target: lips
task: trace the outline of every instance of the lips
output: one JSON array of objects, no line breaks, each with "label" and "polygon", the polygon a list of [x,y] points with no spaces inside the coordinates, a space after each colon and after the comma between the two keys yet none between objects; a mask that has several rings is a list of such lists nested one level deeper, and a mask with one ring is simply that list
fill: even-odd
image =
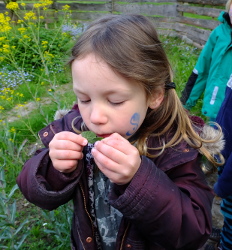
[{"label": "lips", "polygon": [[97,134],[98,137],[106,138],[110,136],[112,134]]}]

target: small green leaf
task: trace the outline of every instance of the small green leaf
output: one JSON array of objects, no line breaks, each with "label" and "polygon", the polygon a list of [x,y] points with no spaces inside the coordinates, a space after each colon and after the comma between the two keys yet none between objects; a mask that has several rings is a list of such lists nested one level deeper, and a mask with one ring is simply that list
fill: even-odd
[{"label": "small green leaf", "polygon": [[95,142],[103,139],[102,137],[98,137],[94,132],[90,131],[85,131],[81,133],[82,136],[88,140],[88,142],[92,144],[95,143]]}]

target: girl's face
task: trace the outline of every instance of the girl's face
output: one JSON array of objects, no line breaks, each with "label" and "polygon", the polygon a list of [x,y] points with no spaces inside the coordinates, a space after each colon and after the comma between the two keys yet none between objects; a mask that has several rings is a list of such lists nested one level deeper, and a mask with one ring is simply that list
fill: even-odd
[{"label": "girl's face", "polygon": [[144,88],[137,83],[123,77],[119,74],[115,73],[105,62],[94,54],[90,53],[83,58],[74,60],[72,64],[72,69],[73,85],[74,91],[77,97],[78,104],[83,120],[88,128],[99,136],[102,137],[107,137],[113,133],[116,132],[125,138],[131,137],[140,127],[146,115],[148,107],[153,108],[153,109],[159,106],[163,98],[163,92],[157,93],[152,97],[148,99],[146,96]]}]

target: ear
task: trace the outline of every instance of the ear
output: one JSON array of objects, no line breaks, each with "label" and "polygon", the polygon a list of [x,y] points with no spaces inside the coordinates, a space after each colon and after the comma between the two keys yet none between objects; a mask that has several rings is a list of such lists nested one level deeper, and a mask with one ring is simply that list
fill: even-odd
[{"label": "ear", "polygon": [[157,91],[156,91],[153,93],[152,94],[150,97],[148,105],[151,109],[155,109],[159,107],[162,102],[164,98],[164,92],[163,90],[159,90]]}]

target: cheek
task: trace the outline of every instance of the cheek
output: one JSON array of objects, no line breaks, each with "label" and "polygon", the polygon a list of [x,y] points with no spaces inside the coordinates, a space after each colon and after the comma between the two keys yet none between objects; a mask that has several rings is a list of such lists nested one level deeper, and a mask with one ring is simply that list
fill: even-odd
[{"label": "cheek", "polygon": [[88,128],[88,122],[90,119],[89,118],[88,111],[85,109],[81,107],[81,106],[80,104],[79,108],[81,116],[84,122],[87,126]]},{"label": "cheek", "polygon": [[130,121],[128,123],[129,130],[126,132],[126,136],[130,136],[134,134],[136,132],[140,125],[140,114],[138,113],[134,113],[131,117]]}]

